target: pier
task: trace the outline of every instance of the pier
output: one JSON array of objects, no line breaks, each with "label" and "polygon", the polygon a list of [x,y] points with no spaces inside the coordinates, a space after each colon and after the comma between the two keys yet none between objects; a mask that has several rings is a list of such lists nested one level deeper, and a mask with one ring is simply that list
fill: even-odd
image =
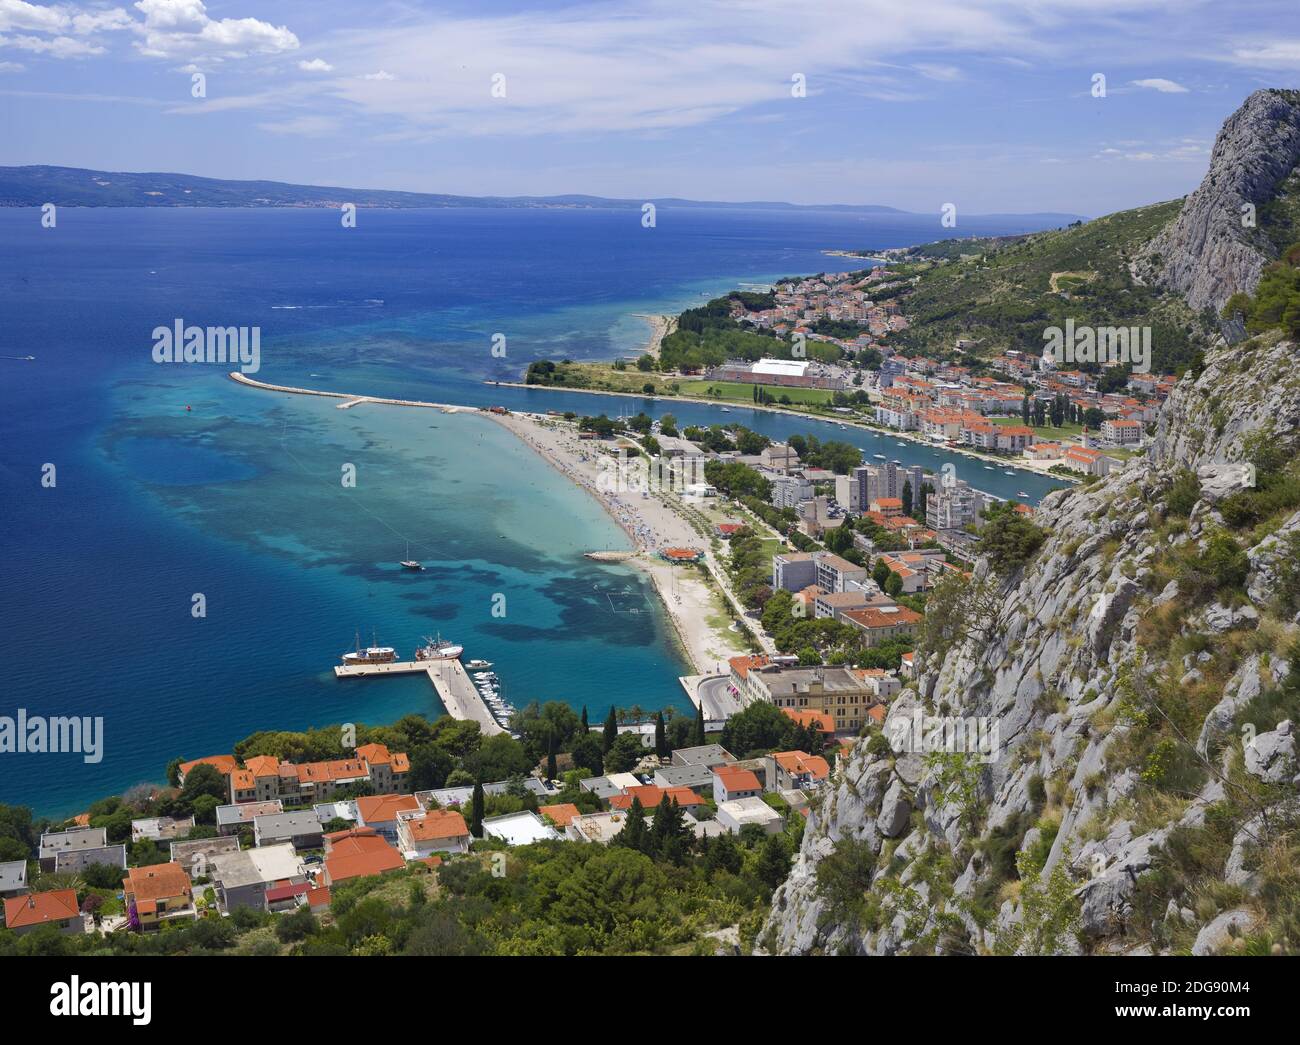
[{"label": "pier", "polygon": [[448,714],[455,719],[478,722],[483,735],[488,736],[507,732],[495,719],[459,660],[427,660],[417,661],[335,666],[334,673],[338,679],[404,674],[426,673]]}]

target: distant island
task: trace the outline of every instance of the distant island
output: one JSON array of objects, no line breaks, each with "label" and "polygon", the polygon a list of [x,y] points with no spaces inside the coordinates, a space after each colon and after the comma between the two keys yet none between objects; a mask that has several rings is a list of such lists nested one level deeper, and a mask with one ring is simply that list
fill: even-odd
[{"label": "distant island", "polygon": [[[472,196],[295,184],[263,180],[247,181],[217,179],[177,173],[141,172],[113,172],[67,167],[37,165],[0,168],[0,207],[38,207],[51,202],[61,206],[108,207],[167,207],[302,208],[337,207],[347,202],[365,208],[410,209],[443,208],[584,209],[638,209],[648,202],[658,207],[831,212],[850,214],[907,215],[907,211],[881,205],[826,204],[804,205],[770,201],[724,202],[673,198],[619,199],[579,194],[548,196]],[[1044,224],[1075,219],[1075,215],[1023,215],[1044,218]]]}]

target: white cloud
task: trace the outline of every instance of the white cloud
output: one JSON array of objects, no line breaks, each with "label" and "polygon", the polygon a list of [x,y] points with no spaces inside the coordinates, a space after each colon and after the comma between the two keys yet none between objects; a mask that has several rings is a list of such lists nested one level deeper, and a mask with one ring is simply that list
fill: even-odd
[{"label": "white cloud", "polygon": [[102,54],[106,51],[104,47],[66,36],[38,37],[27,35],[19,35],[8,37],[0,37],[0,47],[10,47],[36,54],[44,54],[58,58],[81,57]]},{"label": "white cloud", "polygon": [[18,72],[22,71],[26,68],[20,63],[5,61],[0,61],[0,72]]},{"label": "white cloud", "polygon": [[327,72],[332,71],[334,67],[331,64],[320,58],[300,61],[296,64],[299,70],[310,72]]},{"label": "white cloud", "polygon": [[340,122],[332,117],[312,115],[307,115],[280,121],[273,121],[258,124],[259,128],[275,134],[309,137],[324,137],[332,134],[340,128]]},{"label": "white cloud", "polygon": [[1171,80],[1160,78],[1148,78],[1130,81],[1131,85],[1154,90],[1163,93],[1189,93],[1187,88]]},{"label": "white cloud", "polygon": [[66,29],[69,21],[67,14],[58,9],[31,4],[21,0],[0,0],[0,32],[17,29],[55,32]]},{"label": "white cloud", "polygon": [[927,79],[946,82],[958,81],[963,77],[960,69],[952,65],[925,63],[918,63],[913,67]]},{"label": "white cloud", "polygon": [[378,72],[366,74],[361,78],[368,81],[394,81],[396,77],[384,70],[379,70]]},{"label": "white cloud", "polygon": [[1268,41],[1263,41],[1240,45],[1234,48],[1230,60],[1240,64],[1272,69],[1300,69],[1300,39],[1291,38]]},{"label": "white cloud", "polygon": [[233,58],[257,54],[272,54],[295,50],[299,47],[298,37],[285,26],[277,26],[251,17],[215,19],[209,18],[203,0],[138,0],[133,6],[143,14],[142,40],[135,45],[146,56],[170,59],[190,57]]}]

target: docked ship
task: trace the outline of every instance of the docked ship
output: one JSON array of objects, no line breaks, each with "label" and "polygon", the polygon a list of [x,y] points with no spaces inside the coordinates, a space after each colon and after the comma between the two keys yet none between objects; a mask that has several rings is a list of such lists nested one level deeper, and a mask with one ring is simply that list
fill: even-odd
[{"label": "docked ship", "polygon": [[439,636],[432,639],[425,637],[425,644],[415,650],[415,660],[420,661],[443,660],[457,660],[463,652],[463,646],[442,640]]},{"label": "docked ship", "polygon": [[396,661],[396,652],[394,648],[376,645],[372,645],[362,649],[359,643],[359,632],[358,634],[354,651],[343,653],[341,659],[345,665],[353,666],[367,664],[381,664],[392,663]]}]

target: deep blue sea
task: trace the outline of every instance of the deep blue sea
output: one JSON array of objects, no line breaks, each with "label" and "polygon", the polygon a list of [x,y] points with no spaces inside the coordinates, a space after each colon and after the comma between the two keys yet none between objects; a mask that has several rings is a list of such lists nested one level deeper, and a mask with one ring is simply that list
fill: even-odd
[{"label": "deep blue sea", "polygon": [[[633,569],[585,561],[582,551],[627,545],[605,513],[498,426],[478,416],[368,407],[340,412],[334,400],[277,395],[236,386],[219,366],[154,364],[152,329],[175,323],[261,327],[262,381],[408,398],[542,410],[673,412],[684,423],[736,420],[777,438],[802,430],[933,469],[950,458],[973,484],[1002,495],[1043,494],[1051,484],[1027,472],[1012,477],[914,445],[760,411],[493,387],[485,379],[516,379],[534,357],[606,358],[638,350],[648,331],[636,313],[677,311],[744,282],[862,266],[825,249],[875,249],[936,239],[937,221],[917,216],[660,208],[655,229],[641,228],[639,210],[511,210],[361,211],[357,228],[343,229],[336,212],[314,210],[61,209],[51,230],[33,209],[0,209],[0,637],[7,651],[0,714],[103,716],[104,760],[89,766],[77,755],[0,754],[0,800],[61,816],[141,781],[161,781],[168,760],[224,752],[249,732],[344,722],[386,723],[407,712],[444,713],[423,677],[337,681],[329,671],[359,631],[408,655],[420,637],[437,633],[494,662],[513,703],[562,699],[601,718],[610,706],[687,707],[676,677],[686,670],[652,588]],[[964,234],[1027,232],[1033,222],[967,220]],[[428,569],[411,575],[394,566],[408,546]],[[493,335],[505,335],[506,359],[492,356]],[[341,484],[344,465],[355,468],[356,487]],[[191,614],[196,594],[206,601],[206,616]]]}]

